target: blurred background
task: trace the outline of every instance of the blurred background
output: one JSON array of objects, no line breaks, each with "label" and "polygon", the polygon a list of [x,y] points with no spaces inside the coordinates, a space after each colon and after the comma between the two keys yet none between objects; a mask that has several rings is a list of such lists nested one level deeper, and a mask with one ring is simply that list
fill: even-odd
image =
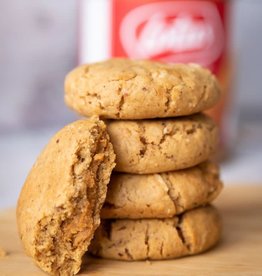
[{"label": "blurred background", "polygon": [[[40,151],[54,133],[66,124],[79,117],[63,105],[63,83],[65,75],[76,65],[85,61],[98,60],[108,56],[108,50],[112,45],[104,28],[99,21],[100,18],[112,19],[112,15],[117,17],[115,9],[113,14],[108,14],[108,4],[110,0],[85,0],[81,2],[72,0],[62,1],[41,0],[37,1],[29,0],[25,1],[19,0],[0,1],[0,96],[0,207],[1,208],[15,205],[17,197],[28,172]],[[222,163],[222,177],[226,185],[249,183],[262,183],[262,77],[261,72],[262,60],[261,56],[262,42],[262,0],[239,0],[237,1],[224,1],[230,4],[226,13],[227,17],[224,21],[225,37],[227,46],[225,62],[221,65],[218,73],[226,93],[230,95],[230,100],[226,105],[222,120],[220,120],[223,135],[222,140],[227,157]]]}]

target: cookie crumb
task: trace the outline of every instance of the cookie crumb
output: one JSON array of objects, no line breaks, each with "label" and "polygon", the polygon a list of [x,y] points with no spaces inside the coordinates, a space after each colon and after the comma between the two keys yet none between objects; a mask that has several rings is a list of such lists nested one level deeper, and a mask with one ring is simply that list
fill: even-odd
[{"label": "cookie crumb", "polygon": [[0,247],[0,258],[2,258],[6,256],[7,256],[7,252],[3,249]]},{"label": "cookie crumb", "polygon": [[152,265],[152,262],[148,260],[146,260],[146,264],[148,265]]}]

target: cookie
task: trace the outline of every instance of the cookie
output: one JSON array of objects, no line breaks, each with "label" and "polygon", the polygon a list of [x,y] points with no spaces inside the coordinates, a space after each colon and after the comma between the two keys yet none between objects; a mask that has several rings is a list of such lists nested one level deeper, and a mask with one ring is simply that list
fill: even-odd
[{"label": "cookie", "polygon": [[37,159],[30,172],[21,191],[17,207],[17,223],[21,240],[28,255],[32,257],[38,266],[52,275],[72,275],[78,272],[80,268],[82,256],[86,251],[96,229],[100,222],[100,210],[104,202],[111,172],[114,166],[115,155],[107,133],[105,124],[96,118],[92,118],[88,120],[80,120],[65,127],[53,137]]},{"label": "cookie", "polygon": [[168,119],[143,120],[129,121],[112,120],[107,123],[109,133],[116,155],[116,171],[138,174],[146,174],[170,171],[182,169],[194,166],[208,159],[215,151],[218,140],[218,129],[212,120],[208,117],[200,114],[190,116]]},{"label": "cookie", "polygon": [[120,119],[138,119],[170,117],[193,114],[207,109],[213,106],[219,100],[220,90],[216,78],[207,70],[195,64],[165,64],[152,61],[141,61],[125,59],[113,59],[102,62],[81,66],[75,69],[67,75],[65,82],[65,101],[67,105],[79,113],[85,116],[98,115],[103,118]]},{"label": "cookie", "polygon": [[218,212],[214,207],[209,206],[207,207],[202,207],[188,211],[179,216],[166,219],[148,219],[130,220],[126,219],[120,220],[103,220],[97,231],[89,249],[93,255],[105,258],[130,261],[141,260],[154,260],[178,258],[183,256],[196,254],[204,251],[216,244],[219,239],[221,232],[221,224]]},{"label": "cookie", "polygon": [[122,218],[138,219],[143,218],[169,218],[188,210],[211,202],[218,196],[222,189],[222,183],[219,179],[219,172],[216,164],[210,162],[206,162],[197,166],[187,169],[158,174],[139,175],[118,173],[112,174],[107,193],[106,199],[101,212],[101,217],[105,219]]}]

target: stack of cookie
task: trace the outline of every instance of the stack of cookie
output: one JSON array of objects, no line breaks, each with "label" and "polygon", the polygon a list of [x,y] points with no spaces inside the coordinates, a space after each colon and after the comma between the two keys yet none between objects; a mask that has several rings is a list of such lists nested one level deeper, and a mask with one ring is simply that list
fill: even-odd
[{"label": "stack of cookie", "polygon": [[124,59],[113,59],[104,62],[78,67],[67,76],[65,84],[65,99],[68,106],[85,116],[98,115],[106,120],[107,128],[116,156],[116,164],[115,171],[111,176],[105,203],[101,213],[103,220],[95,235],[89,251],[93,254],[100,257],[125,260],[163,259],[174,258],[199,253],[213,246],[219,239],[221,228],[218,212],[209,203],[217,197],[222,187],[217,166],[209,160],[216,148],[218,137],[217,127],[209,117],[200,113],[214,105],[219,97],[219,89],[215,77],[207,70],[197,65],[169,65],[148,61],[135,61]]}]

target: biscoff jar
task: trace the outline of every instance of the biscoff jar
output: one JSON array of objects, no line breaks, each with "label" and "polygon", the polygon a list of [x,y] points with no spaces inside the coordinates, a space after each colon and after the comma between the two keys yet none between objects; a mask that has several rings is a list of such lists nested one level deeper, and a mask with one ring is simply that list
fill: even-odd
[{"label": "biscoff jar", "polygon": [[236,128],[229,123],[235,121],[227,115],[232,111],[229,106],[230,98],[231,62],[229,48],[229,33],[230,1],[199,1],[175,0],[171,1],[159,0],[82,0],[80,6],[79,64],[99,61],[112,57],[127,57],[139,59],[149,59],[172,63],[197,63],[210,69],[219,78],[222,88],[223,94],[219,104],[208,112],[216,121],[220,125],[222,142],[223,146],[231,144],[232,131]]}]

